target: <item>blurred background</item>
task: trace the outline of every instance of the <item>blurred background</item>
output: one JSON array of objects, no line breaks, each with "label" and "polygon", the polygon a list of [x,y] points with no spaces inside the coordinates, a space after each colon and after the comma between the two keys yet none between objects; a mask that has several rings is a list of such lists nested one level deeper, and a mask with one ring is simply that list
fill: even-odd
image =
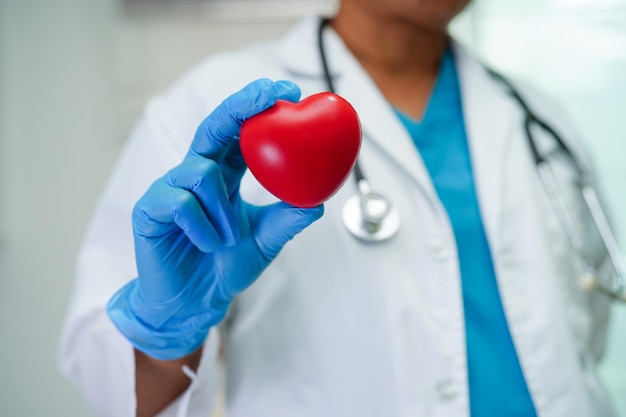
[{"label": "blurred background", "polygon": [[[0,416],[62,415],[67,417],[91,415],[77,391],[57,373],[56,354],[59,333],[72,285],[75,256],[93,208],[127,136],[147,99],[163,90],[186,69],[212,52],[239,47],[257,40],[278,37],[303,15],[334,10],[333,0],[245,0],[184,2],[175,0],[0,0]],[[626,0],[474,0],[474,4],[453,25],[452,32],[486,61],[503,72],[531,82],[564,103],[592,149],[620,236],[626,236],[626,7]],[[626,417],[626,306],[614,306],[608,348],[601,370],[622,415]]]}]

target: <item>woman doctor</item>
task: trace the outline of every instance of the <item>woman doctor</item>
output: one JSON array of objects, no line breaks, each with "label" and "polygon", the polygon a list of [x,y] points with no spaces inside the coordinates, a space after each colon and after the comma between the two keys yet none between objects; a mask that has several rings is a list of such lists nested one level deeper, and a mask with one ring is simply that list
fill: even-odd
[{"label": "woman doctor", "polygon": [[[151,101],[134,131],[95,214],[79,258],[76,288],[62,338],[60,361],[63,372],[78,385],[98,415],[115,416],[147,415],[206,416],[212,410],[225,367],[226,408],[229,416],[540,416],[544,417],[611,416],[615,415],[595,368],[603,350],[609,299],[580,290],[576,280],[585,266],[580,255],[573,252],[536,173],[523,128],[524,111],[504,87],[446,33],[448,22],[465,7],[467,0],[342,0],[337,14],[325,28],[317,18],[304,19],[284,39],[209,58],[180,79],[166,94]],[[319,30],[333,88],[357,109],[365,135],[359,161],[373,188],[391,197],[403,223],[395,238],[372,245],[357,240],[342,226],[341,209],[357,190],[351,181],[323,207],[302,210],[274,200],[246,171],[236,140],[241,122],[281,99],[293,101],[328,88],[318,45]],[[588,163],[558,107],[530,89],[517,86],[533,109],[563,135],[581,160]],[[573,169],[555,157],[554,168],[577,230],[586,233],[589,219],[582,206]],[[585,234],[585,252],[599,269],[606,257],[592,234]],[[552,142],[536,131],[548,151]]]}]

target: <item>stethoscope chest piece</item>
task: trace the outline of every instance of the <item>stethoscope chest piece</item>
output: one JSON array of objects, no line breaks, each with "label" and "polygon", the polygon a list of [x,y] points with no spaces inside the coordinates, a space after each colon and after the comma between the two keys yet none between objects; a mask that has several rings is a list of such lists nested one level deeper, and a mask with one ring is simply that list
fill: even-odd
[{"label": "stethoscope chest piece", "polygon": [[347,229],[358,239],[369,242],[377,242],[387,240],[394,236],[399,229],[400,219],[398,211],[388,198],[377,192],[369,191],[364,193],[359,193],[348,200],[345,204],[343,210],[343,221]]}]

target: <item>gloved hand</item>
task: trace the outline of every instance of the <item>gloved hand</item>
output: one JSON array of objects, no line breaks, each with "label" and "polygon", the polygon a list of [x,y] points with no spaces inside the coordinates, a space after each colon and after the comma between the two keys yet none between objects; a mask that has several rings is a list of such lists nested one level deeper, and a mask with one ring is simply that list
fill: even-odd
[{"label": "gloved hand", "polygon": [[181,358],[197,350],[203,343],[210,328],[223,318],[232,299],[251,284],[277,255],[285,243],[323,214],[323,206],[310,209],[299,209],[282,202],[261,207],[251,205],[242,200],[239,193],[240,182],[246,168],[236,137],[244,120],[273,105],[277,99],[296,101],[300,98],[300,89],[291,82],[262,79],[254,82],[226,99],[199,126],[189,151],[183,162],[155,182],[136,204],[132,216],[138,277],[117,292],[107,306],[109,316],[121,333],[139,350],[155,358],[165,360]]}]

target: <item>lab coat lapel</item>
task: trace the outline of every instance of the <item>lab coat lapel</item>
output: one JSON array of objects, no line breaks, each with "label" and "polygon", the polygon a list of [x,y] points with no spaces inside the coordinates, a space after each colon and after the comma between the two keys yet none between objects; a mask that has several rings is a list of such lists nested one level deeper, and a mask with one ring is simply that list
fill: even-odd
[{"label": "lab coat lapel", "polygon": [[476,191],[484,226],[493,252],[498,246],[498,231],[500,227],[502,199],[504,170],[506,166],[507,147],[515,128],[515,115],[519,110],[503,88],[487,73],[484,67],[472,57],[458,44],[454,43],[453,48],[458,70],[462,96],[463,109]]},{"label": "lab coat lapel", "polygon": [[[400,169],[414,181],[432,201],[438,201],[427,171],[408,133],[395,114],[392,108],[371,79],[347,49],[340,38],[328,27],[324,34],[324,42],[331,74],[335,82],[336,92],[348,100],[358,113],[362,126],[364,142],[381,150],[398,165]],[[283,62],[289,71],[301,77],[318,77],[322,89],[326,89],[323,79],[323,73],[317,45],[317,35],[318,19],[311,19],[306,21],[286,40],[282,50]],[[375,188],[376,186],[376,173],[368,171],[368,167],[364,164],[363,169]]]}]

